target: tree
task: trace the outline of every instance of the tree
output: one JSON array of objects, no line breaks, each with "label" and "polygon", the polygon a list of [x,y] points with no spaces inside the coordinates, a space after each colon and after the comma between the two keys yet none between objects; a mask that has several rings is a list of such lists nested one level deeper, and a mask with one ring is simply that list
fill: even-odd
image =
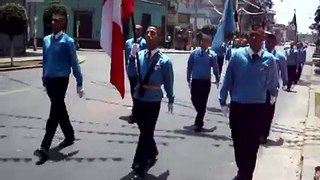
[{"label": "tree", "polygon": [[14,46],[13,41],[15,36],[24,33],[26,29],[27,23],[27,17],[25,8],[19,4],[13,3],[8,3],[0,7],[0,33],[4,33],[5,34],[9,37],[11,45],[10,53],[11,59],[11,66],[13,66]]}]

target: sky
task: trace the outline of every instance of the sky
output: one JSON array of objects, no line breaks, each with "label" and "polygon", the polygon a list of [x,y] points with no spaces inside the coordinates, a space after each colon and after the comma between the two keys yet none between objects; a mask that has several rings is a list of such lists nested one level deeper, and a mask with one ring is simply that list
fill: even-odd
[{"label": "sky", "polygon": [[312,31],[308,28],[314,21],[314,14],[317,8],[320,4],[320,0],[273,0],[274,5],[273,10],[275,10],[276,12],[275,20],[276,18],[276,23],[285,24],[287,25],[289,21],[291,21],[293,17],[294,11],[294,9],[296,9],[296,13],[298,30],[299,33],[309,33]]}]

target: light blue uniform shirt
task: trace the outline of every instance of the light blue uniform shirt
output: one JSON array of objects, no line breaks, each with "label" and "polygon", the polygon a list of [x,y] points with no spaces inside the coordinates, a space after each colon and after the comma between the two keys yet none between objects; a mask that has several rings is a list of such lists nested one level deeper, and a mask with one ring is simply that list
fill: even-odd
[{"label": "light blue uniform shirt", "polygon": [[[54,35],[49,35],[43,38],[43,77],[69,77],[71,72],[71,67],[76,80],[78,86],[82,86],[83,78],[76,53],[75,42],[71,37],[64,33],[62,33],[59,37],[55,38]],[[46,84],[43,82],[44,86]]]},{"label": "light blue uniform shirt", "polygon": [[[132,38],[130,39],[128,39],[125,44],[125,62],[127,74],[130,77],[135,77],[137,76],[137,72],[135,66],[129,65],[129,63],[136,63],[133,61],[129,61],[129,58],[132,46],[134,42],[134,39]],[[141,37],[137,39],[137,42],[139,45],[140,50],[143,50],[147,48],[146,44],[146,40],[143,38]]]},{"label": "light blue uniform shirt", "polygon": [[[286,85],[288,81],[287,66],[286,57],[280,52],[275,50],[271,53],[274,55],[277,65],[278,72],[278,76],[281,77],[283,84],[284,85]],[[280,87],[280,84],[279,85]]]},{"label": "light blue uniform shirt", "polygon": [[[164,90],[165,90],[170,103],[174,103],[173,85],[174,81],[174,77],[172,63],[169,57],[161,52],[157,52],[152,56],[150,60],[148,59],[147,54],[148,50],[143,50],[138,53],[139,54],[139,58],[140,70],[142,80],[143,80],[151,64],[151,60],[158,58],[158,61],[153,72],[150,77],[147,85],[151,85],[162,86],[163,84]],[[146,89],[145,91],[145,95],[141,98],[138,91],[139,85],[140,84],[138,84],[135,89],[134,94],[133,96],[139,100],[149,102],[153,102],[160,101],[163,97],[163,92],[161,88],[157,89]],[[130,61],[134,60],[134,58],[130,58]],[[134,64],[130,63],[128,64],[131,66]]]},{"label": "light blue uniform shirt", "polygon": [[190,54],[187,67],[187,81],[190,82],[190,79],[211,80],[211,68],[213,69],[213,73],[215,76],[217,82],[219,82],[219,70],[217,62],[217,56],[215,52],[211,50],[207,49],[208,50],[204,51],[200,48],[197,48]]},{"label": "light blue uniform shirt", "polygon": [[229,62],[219,95],[219,101],[222,106],[226,105],[226,101],[228,93],[230,93],[231,101],[239,103],[246,104],[265,103],[266,99],[267,89],[271,95],[276,95],[278,92],[278,77],[277,68],[276,62],[273,55],[265,51],[262,51],[261,56],[257,60],[253,61],[249,52],[249,46],[244,48],[240,48],[235,51]]},{"label": "light blue uniform shirt", "polygon": [[305,48],[302,48],[297,50],[297,54],[298,58],[297,56],[298,62],[299,63],[305,63],[306,61],[306,55],[307,53]]},{"label": "light blue uniform shirt", "polygon": [[298,54],[296,49],[295,49],[289,48],[291,49],[286,50],[287,64],[287,66],[291,66],[299,64],[298,63]]}]

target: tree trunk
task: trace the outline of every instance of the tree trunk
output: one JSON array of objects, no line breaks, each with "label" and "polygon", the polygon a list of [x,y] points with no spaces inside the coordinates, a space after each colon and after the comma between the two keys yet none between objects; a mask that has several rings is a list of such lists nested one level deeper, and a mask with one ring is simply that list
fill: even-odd
[{"label": "tree trunk", "polygon": [[13,61],[14,53],[14,41],[13,43],[14,37],[10,37],[10,41],[11,45],[10,50],[10,55],[11,59],[10,66],[13,67],[14,65]]}]

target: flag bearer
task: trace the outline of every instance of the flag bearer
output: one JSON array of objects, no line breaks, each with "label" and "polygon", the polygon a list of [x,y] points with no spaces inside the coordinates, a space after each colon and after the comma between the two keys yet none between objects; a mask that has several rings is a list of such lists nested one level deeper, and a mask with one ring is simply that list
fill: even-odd
[{"label": "flag bearer", "polygon": [[133,95],[135,103],[135,107],[133,113],[134,118],[139,128],[140,132],[139,140],[132,166],[134,173],[132,180],[142,179],[144,175],[145,170],[155,164],[158,152],[154,138],[154,132],[160,109],[161,101],[163,94],[161,87],[163,85],[168,101],[168,111],[172,113],[173,111],[173,104],[174,100],[173,89],[174,77],[172,64],[169,57],[158,50],[159,42],[159,29],[154,26],[148,26],[146,33],[147,50],[139,51],[139,45],[135,43],[132,47],[130,61],[134,61],[134,57],[138,51],[139,53],[139,62],[136,64],[140,66],[140,71],[137,72],[142,80],[141,84],[138,80],[138,84],[135,89]]},{"label": "flag bearer", "polygon": [[297,77],[297,73],[298,59],[298,55],[297,51],[294,47],[294,43],[292,42],[291,41],[290,47],[287,51],[286,49],[287,64],[288,78],[287,90],[288,92],[291,91],[292,86],[295,82]]},{"label": "flag bearer", "polygon": [[65,137],[65,140],[58,145],[62,148],[73,144],[75,139],[74,131],[70,121],[64,100],[68,85],[71,68],[76,79],[77,85],[76,89],[81,99],[84,93],[83,86],[83,79],[78,61],[74,40],[69,36],[63,32],[66,28],[67,16],[67,12],[65,8],[61,8],[61,9],[54,11],[52,17],[52,27],[53,33],[43,38],[43,73],[42,77],[43,83],[51,103],[49,119],[47,121],[45,135],[39,149],[34,152],[39,155],[40,159],[36,164],[39,165],[44,163],[48,157],[48,151],[50,147],[58,125],[60,126]]},{"label": "flag bearer", "polygon": [[262,43],[264,39],[264,31],[262,27],[255,25],[249,35],[249,47],[241,48],[234,53],[231,58],[227,68],[220,92],[219,99],[222,111],[227,117],[228,109],[226,100],[229,92],[231,97],[229,120],[233,142],[236,162],[238,169],[238,175],[233,179],[240,180],[251,180],[254,172],[258,148],[259,148],[260,126],[259,121],[263,120],[262,118],[265,105],[267,90],[269,90],[272,97],[277,96],[278,86],[278,80],[276,64],[273,55],[267,52],[262,49]]},{"label": "flag bearer", "polygon": [[219,69],[217,61],[217,56],[214,51],[207,48],[211,45],[211,39],[212,39],[210,35],[202,34],[202,38],[200,42],[200,47],[194,50],[189,57],[187,68],[187,80],[189,87],[191,90],[191,100],[197,112],[197,116],[196,116],[194,124],[196,133],[202,130],[204,123],[204,118],[207,106],[207,102],[210,91],[211,85],[211,70],[212,68],[216,79],[216,83],[218,87],[219,81]]},{"label": "flag bearer", "polygon": [[[133,98],[134,87],[135,88],[137,84],[137,73],[136,69],[134,65],[130,66],[129,65],[130,62],[134,63],[134,61],[129,61],[129,57],[134,40],[133,38],[129,39],[128,39],[125,44],[125,61],[126,69],[130,85],[130,90],[132,98]],[[142,50],[146,49],[146,40],[142,37],[143,33],[143,27],[140,25],[136,25],[135,28],[137,39],[137,43],[139,44],[140,50]],[[129,123],[133,123],[134,121],[131,114],[130,116]],[[133,101],[133,105],[134,107],[134,103]],[[132,110],[134,108],[133,106]]]},{"label": "flag bearer", "polygon": [[[276,61],[278,73],[279,78],[281,74],[282,84],[283,89],[287,84],[288,79],[287,70],[286,57],[280,52],[274,49],[277,44],[277,40],[275,35],[271,33],[267,32],[269,33],[266,33],[266,50],[272,54],[274,55]],[[265,118],[266,119],[261,122],[261,129],[262,127],[260,141],[261,144],[265,144],[267,142],[267,138],[269,135],[270,130],[275,111],[275,104],[274,100],[271,100],[271,95],[269,91],[268,90],[267,95],[265,107]],[[278,84],[278,88],[280,88],[280,81]]]}]

